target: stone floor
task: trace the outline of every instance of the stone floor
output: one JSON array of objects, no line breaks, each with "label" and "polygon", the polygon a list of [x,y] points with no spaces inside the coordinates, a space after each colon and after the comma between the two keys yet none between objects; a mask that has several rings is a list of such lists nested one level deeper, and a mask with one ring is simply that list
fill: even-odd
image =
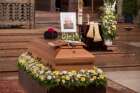
[{"label": "stone floor", "polygon": [[114,71],[112,72],[106,72],[108,78],[118,83],[131,89],[139,93],[140,93],[140,83],[139,85],[140,79],[140,71]]},{"label": "stone floor", "polygon": [[140,48],[140,42],[128,42],[130,43],[126,43],[129,45]]},{"label": "stone floor", "polygon": [[[23,89],[19,83],[17,79],[13,79],[11,80],[0,80],[0,93],[26,93]],[[127,89],[123,89],[123,90],[122,92],[122,88],[121,86],[120,89],[116,89],[114,86],[112,89],[111,85],[107,87],[107,93],[123,93],[123,91],[125,91],[126,90],[127,92]],[[130,91],[128,92],[130,93],[134,93],[136,92]],[[113,83],[110,84],[115,85],[114,81]]]}]

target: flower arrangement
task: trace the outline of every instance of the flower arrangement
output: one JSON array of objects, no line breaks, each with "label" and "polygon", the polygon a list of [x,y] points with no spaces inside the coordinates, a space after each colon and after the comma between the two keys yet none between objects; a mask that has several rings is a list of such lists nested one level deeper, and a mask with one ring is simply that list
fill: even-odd
[{"label": "flower arrangement", "polygon": [[58,71],[52,70],[48,67],[47,67],[42,64],[41,65],[41,60],[38,58],[34,58],[31,54],[26,52],[27,53],[23,53],[18,59],[18,65],[19,69],[26,71],[28,73],[36,80],[41,84],[47,86],[49,88],[57,87],[58,86],[62,86],[67,88],[78,87],[85,87],[91,85],[93,85],[99,87],[105,87],[107,82],[106,77],[102,70],[94,66],[93,69],[89,70],[85,70],[75,71],[76,70],[68,71]]},{"label": "flower arrangement", "polygon": [[116,26],[117,23],[116,18],[116,13],[115,15],[116,11],[115,12],[116,8],[115,10],[116,2],[116,0],[104,0],[104,9],[103,7],[104,12],[102,18],[102,26],[103,38],[106,40],[110,39],[108,40],[114,40],[115,39],[117,27]]},{"label": "flower arrangement", "polygon": [[63,34],[62,32],[60,39],[67,41],[80,41],[81,40],[79,34],[76,32],[64,32]]}]

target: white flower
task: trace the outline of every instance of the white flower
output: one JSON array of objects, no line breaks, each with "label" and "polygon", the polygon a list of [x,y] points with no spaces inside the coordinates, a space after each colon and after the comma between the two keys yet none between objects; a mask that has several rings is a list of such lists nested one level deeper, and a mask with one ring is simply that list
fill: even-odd
[{"label": "white flower", "polygon": [[98,68],[97,71],[97,73],[102,74],[104,72],[102,70]]},{"label": "white flower", "polygon": [[56,78],[55,74],[54,76],[53,74],[53,78]]},{"label": "white flower", "polygon": [[24,53],[22,53],[21,56],[24,57],[28,55],[28,53],[26,52]]},{"label": "white flower", "polygon": [[47,76],[47,79],[50,80],[52,79],[52,76],[48,75],[50,76]]},{"label": "white flower", "polygon": [[39,74],[43,74],[44,72],[44,70],[43,70],[39,72]]},{"label": "white flower", "polygon": [[67,71],[62,71],[62,74],[67,74]]},{"label": "white flower", "polygon": [[52,71],[48,71],[45,73],[50,74],[52,73]]},{"label": "white flower", "polygon": [[77,74],[77,78],[80,78],[81,76],[81,74]]},{"label": "white flower", "polygon": [[62,80],[63,85],[65,82],[65,80]]},{"label": "white flower", "polygon": [[81,69],[80,72],[85,73],[85,70]]},{"label": "white flower", "polygon": [[66,80],[70,80],[70,77],[68,76],[66,76]]}]

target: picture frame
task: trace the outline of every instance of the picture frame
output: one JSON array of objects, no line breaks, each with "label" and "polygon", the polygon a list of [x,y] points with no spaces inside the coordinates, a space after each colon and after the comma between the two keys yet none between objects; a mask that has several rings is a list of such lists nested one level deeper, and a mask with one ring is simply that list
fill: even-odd
[{"label": "picture frame", "polygon": [[77,32],[77,28],[76,17],[76,13],[74,12],[61,12],[60,15],[61,31],[62,32],[66,32],[64,33],[69,32]]}]

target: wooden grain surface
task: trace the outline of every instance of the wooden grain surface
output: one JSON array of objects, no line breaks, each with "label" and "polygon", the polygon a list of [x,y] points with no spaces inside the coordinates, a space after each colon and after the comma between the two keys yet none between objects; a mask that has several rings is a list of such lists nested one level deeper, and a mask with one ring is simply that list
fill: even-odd
[{"label": "wooden grain surface", "polygon": [[83,68],[83,69],[87,67],[89,68],[93,68],[91,67],[93,66],[95,57],[89,52],[86,50],[82,48],[61,48],[61,46],[59,47],[50,46],[48,43],[53,42],[55,41],[47,41],[40,39],[36,39],[29,43],[29,47],[28,50],[32,53],[34,54],[32,55],[37,57],[42,58],[43,61],[42,61],[44,65],[52,65],[50,66],[54,69],[58,68],[56,69],[61,70],[67,70],[65,69],[69,70],[73,68],[73,69],[78,70]]}]

